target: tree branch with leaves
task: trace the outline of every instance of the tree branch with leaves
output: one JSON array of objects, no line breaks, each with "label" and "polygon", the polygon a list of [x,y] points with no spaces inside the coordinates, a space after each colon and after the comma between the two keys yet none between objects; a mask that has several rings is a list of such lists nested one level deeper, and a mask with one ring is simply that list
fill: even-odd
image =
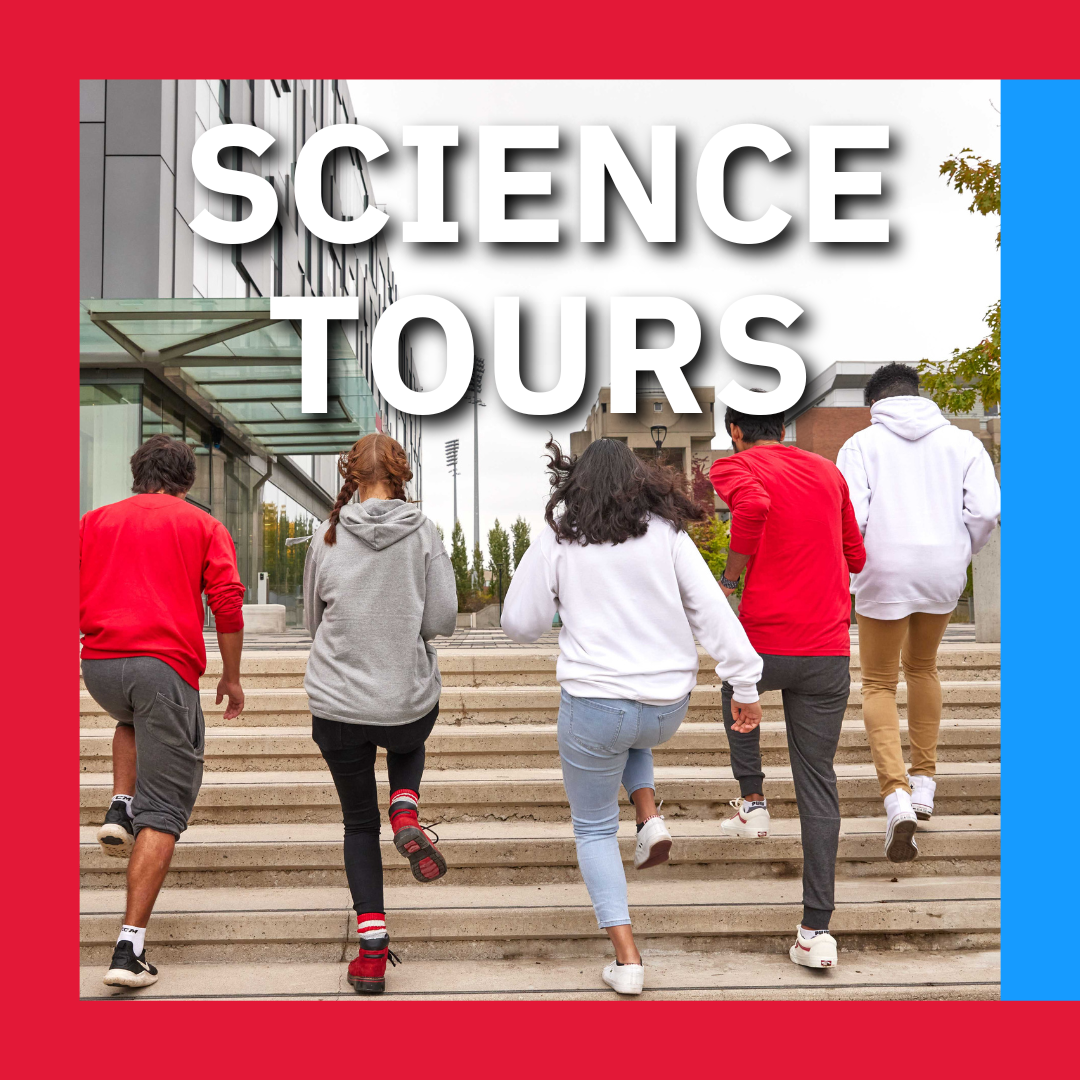
[{"label": "tree branch with leaves", "polygon": [[[990,307],[983,319],[990,332],[976,345],[965,350],[955,349],[947,361],[922,360],[918,366],[922,386],[943,411],[955,414],[971,411],[979,399],[986,410],[1000,405],[1000,328],[1001,304],[999,300]],[[969,212],[983,215],[1000,214],[1000,164],[977,156],[969,147],[942,163],[938,171],[957,192],[971,196]],[[995,245],[1000,251],[1001,233],[999,227]]]}]

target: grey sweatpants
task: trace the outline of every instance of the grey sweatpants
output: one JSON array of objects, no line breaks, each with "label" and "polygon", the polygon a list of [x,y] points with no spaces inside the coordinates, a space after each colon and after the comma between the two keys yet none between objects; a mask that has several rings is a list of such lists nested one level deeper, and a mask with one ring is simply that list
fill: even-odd
[{"label": "grey sweatpants", "polygon": [[155,657],[137,656],[127,658],[82,660],[83,678],[89,693],[118,723],[134,726],[137,758],[137,779],[132,806],[134,832],[146,826],[178,837],[185,830],[202,783],[205,727],[198,690],[189,685],[173,668]]},{"label": "grey sweatpants", "polygon": [[[783,656],[762,654],[763,672],[757,691],[781,690],[789,755],[800,822],[803,860],[803,924],[810,929],[827,929],[834,906],[835,866],[840,825],[839,799],[833,763],[850,689],[849,656]],[[732,731],[732,687],[724,682],[722,689],[723,714],[731,753],[732,771],[742,794],[765,793],[758,727],[748,734]]]}]

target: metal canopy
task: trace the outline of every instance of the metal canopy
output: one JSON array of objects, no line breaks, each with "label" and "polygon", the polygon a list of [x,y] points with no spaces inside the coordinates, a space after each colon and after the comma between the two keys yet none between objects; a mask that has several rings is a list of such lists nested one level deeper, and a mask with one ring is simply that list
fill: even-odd
[{"label": "metal canopy", "polygon": [[80,301],[80,364],[85,367],[139,367],[148,369],[205,408],[239,441],[268,455],[330,453],[348,449],[361,436],[375,431],[375,402],[343,323],[332,321],[328,328],[328,406],[326,414],[301,413],[301,343],[299,323],[269,318],[270,298],[234,299],[199,299],[97,299]]}]

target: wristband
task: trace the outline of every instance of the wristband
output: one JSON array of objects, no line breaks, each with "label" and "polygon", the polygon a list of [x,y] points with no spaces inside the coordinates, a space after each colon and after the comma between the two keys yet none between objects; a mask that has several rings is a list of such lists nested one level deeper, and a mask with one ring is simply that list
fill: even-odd
[{"label": "wristband", "polygon": [[722,572],[719,582],[723,588],[733,590],[737,589],[738,581],[729,581]]}]

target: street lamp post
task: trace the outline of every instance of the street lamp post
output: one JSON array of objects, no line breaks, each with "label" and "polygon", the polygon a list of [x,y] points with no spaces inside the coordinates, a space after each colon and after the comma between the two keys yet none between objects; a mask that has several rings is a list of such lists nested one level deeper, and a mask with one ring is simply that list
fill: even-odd
[{"label": "street lamp post", "polygon": [[480,398],[485,363],[482,358],[474,356],[474,366],[472,378],[467,391],[468,397],[474,407],[474,550],[480,543],[479,504],[479,462],[478,439],[478,407],[485,405]]},{"label": "street lamp post", "polygon": [[661,457],[662,448],[667,432],[667,427],[662,425],[655,425],[650,428],[650,432],[656,448],[655,452],[656,460],[659,464]]},{"label": "street lamp post", "polygon": [[445,444],[447,466],[453,477],[453,520],[456,526],[458,520],[457,499],[457,488],[459,439],[448,440]]}]

